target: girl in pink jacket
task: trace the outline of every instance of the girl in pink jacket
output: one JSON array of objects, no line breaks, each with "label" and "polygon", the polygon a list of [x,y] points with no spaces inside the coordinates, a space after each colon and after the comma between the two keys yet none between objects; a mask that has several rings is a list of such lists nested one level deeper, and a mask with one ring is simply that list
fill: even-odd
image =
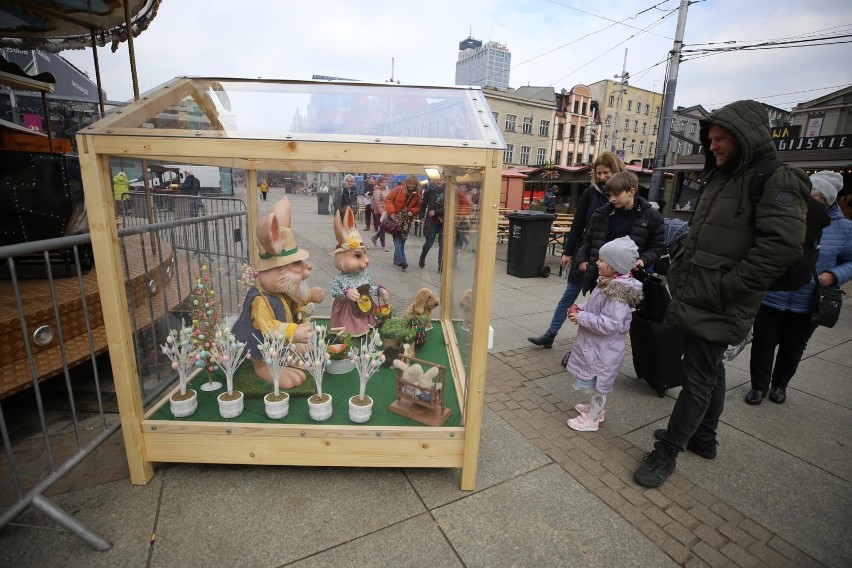
[{"label": "girl in pink jacket", "polygon": [[600,249],[597,264],[599,275],[598,282],[587,302],[581,306],[573,305],[568,311],[568,318],[579,327],[566,367],[575,377],[574,389],[595,392],[589,404],[579,404],[575,406],[580,416],[567,420],[568,426],[577,431],[597,431],[600,423],[604,420],[604,408],[607,396],[612,390],[618,372],[625,355],[625,337],[629,330],[632,317],[632,310],[642,299],[642,284],[630,274],[639,257],[637,245],[627,236],[607,242]]}]

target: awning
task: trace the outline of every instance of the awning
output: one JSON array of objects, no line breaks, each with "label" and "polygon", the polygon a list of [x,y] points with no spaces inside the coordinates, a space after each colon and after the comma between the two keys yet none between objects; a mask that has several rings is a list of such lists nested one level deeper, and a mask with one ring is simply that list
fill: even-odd
[{"label": "awning", "polygon": [[0,3],[0,47],[27,49],[37,49],[57,53],[62,50],[90,48],[92,44],[91,32],[95,32],[95,41],[98,46],[111,45],[112,51],[116,51],[119,43],[127,39],[124,6],[125,1],[128,6],[133,36],[137,36],[146,29],[156,14],[160,0],[102,0],[95,2],[88,0],[15,0]]}]

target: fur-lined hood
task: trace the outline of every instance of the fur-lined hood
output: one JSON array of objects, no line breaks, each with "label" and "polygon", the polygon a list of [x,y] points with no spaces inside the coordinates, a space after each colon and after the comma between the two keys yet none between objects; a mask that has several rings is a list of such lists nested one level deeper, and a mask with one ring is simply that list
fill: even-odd
[{"label": "fur-lined hood", "polygon": [[598,283],[598,287],[602,288],[602,292],[609,298],[624,301],[631,307],[635,307],[643,300],[642,283],[631,276],[620,276],[613,278],[601,278]]}]

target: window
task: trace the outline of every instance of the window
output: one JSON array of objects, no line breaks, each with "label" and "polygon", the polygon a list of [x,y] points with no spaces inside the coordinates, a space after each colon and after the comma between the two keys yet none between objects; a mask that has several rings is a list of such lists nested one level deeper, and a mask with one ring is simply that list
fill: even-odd
[{"label": "window", "polygon": [[643,155],[644,145],[644,141],[640,141],[639,144],[639,154],[640,156]]},{"label": "window", "polygon": [[624,151],[626,150],[626,138],[623,138],[621,144],[621,150]]},{"label": "window", "polygon": [[686,131],[686,122],[687,121],[683,120],[681,122],[681,128],[680,132],[682,132],[682,133]]},{"label": "window", "polygon": [[571,124],[570,127],[569,139],[571,140],[575,140],[576,136],[576,124]]},{"label": "window", "polygon": [[537,165],[544,165],[546,161],[546,148],[538,148],[537,151],[537,162],[536,160]]},{"label": "window", "polygon": [[587,104],[588,103],[584,102],[582,104],[581,110],[582,108],[581,113],[584,117],[585,116],[587,111]]},{"label": "window", "polygon": [[514,150],[514,144],[508,144],[504,152],[504,157],[503,159],[504,163],[510,164],[514,162],[513,154]]},{"label": "window", "polygon": [[653,126],[652,135],[655,136],[656,136],[658,132],[658,126],[656,125]]},{"label": "window", "polygon": [[541,136],[549,136],[550,121],[548,120],[541,120],[540,122],[540,126],[539,133]]},{"label": "window", "polygon": [[645,134],[647,133],[647,124],[648,123],[644,122],[642,124],[642,133]]},{"label": "window", "polygon": [[677,143],[677,153],[680,154],[681,154],[682,148],[682,141],[679,140]]},{"label": "window", "polygon": [[632,100],[628,100],[627,103],[627,110],[630,111],[632,110]]},{"label": "window", "polygon": [[654,153],[654,147],[653,149],[654,144],[652,143],[649,144],[649,149],[648,151],[649,155],[653,155]]},{"label": "window", "polygon": [[611,119],[612,119],[611,115],[607,115],[605,121],[605,126],[609,127],[610,125],[611,127]]},{"label": "window", "polygon": [[695,124],[694,122],[690,124],[690,134],[693,135],[695,134],[696,126],[696,122]]},{"label": "window", "polygon": [[562,123],[558,124],[557,136],[556,138],[560,140],[564,138],[564,125],[565,124]]},{"label": "window", "polygon": [[638,126],[639,122],[638,121],[634,121],[634,126],[633,131],[636,132],[638,131]]},{"label": "window", "polygon": [[497,124],[499,124],[499,113],[497,112],[492,112],[494,119]]},{"label": "window", "polygon": [[656,107],[655,108],[655,115],[658,119],[660,116],[660,107],[658,106]]},{"label": "window", "polygon": [[585,126],[581,126],[579,130],[579,137],[580,141],[586,140],[585,139]]},{"label": "window", "polygon": [[603,145],[604,149],[609,149],[609,139],[608,135],[605,135],[603,141]]},{"label": "window", "polygon": [[531,148],[528,146],[521,146],[521,150],[520,161],[521,164],[525,165],[529,164],[530,158],[530,152]]},{"label": "window", "polygon": [[517,116],[512,114],[506,114],[505,130],[509,132],[514,132],[516,128],[516,122]]},{"label": "window", "polygon": [[624,124],[624,129],[625,131],[629,130],[629,119],[625,119]]},{"label": "window", "polygon": [[577,114],[579,110],[579,101],[574,100],[573,111],[574,112],[572,113]]},{"label": "window", "polygon": [[608,106],[612,107],[614,103],[614,95],[610,95],[608,101]]},{"label": "window", "polygon": [[587,163],[589,164],[591,164],[594,162],[593,155],[594,154],[590,154],[588,155],[588,159]]},{"label": "window", "polygon": [[673,117],[671,120],[671,131],[676,131],[675,129],[676,125],[676,121]]},{"label": "window", "polygon": [[592,132],[590,135],[590,144],[594,145],[595,143],[596,137],[595,139],[595,134]]},{"label": "window", "polygon": [[633,153],[635,152],[635,143],[636,143],[635,139],[633,140],[631,140],[630,148],[630,152]]},{"label": "window", "polygon": [[649,114],[650,104],[645,103],[645,113],[643,114],[647,115]]},{"label": "window", "polygon": [[562,153],[560,149],[555,152],[555,156],[554,160],[555,164],[560,165],[561,165],[561,161]]},{"label": "window", "polygon": [[523,134],[532,134],[533,128],[533,117],[523,117]]}]

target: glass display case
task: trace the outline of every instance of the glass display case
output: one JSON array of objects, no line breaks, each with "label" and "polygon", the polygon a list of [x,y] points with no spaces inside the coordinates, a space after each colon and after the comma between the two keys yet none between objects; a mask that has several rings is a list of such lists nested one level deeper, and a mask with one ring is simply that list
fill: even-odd
[{"label": "glass display case", "polygon": [[[484,392],[500,185],[504,142],[479,88],[407,86],[350,82],[281,81],[194,77],[175,79],[146,93],[137,101],[110,114],[78,133],[78,145],[98,280],[132,483],[144,484],[152,477],[154,462],[183,462],[338,466],[461,468],[461,488],[471,490],[475,485]],[[137,159],[152,163],[228,168],[235,180],[245,180],[247,234],[233,236],[246,242],[249,264],[261,254],[254,230],[269,207],[253,189],[260,184],[259,175],[281,172],[288,180],[305,180],[290,187],[293,202],[312,176],[340,182],[345,174],[416,176],[423,186],[441,177],[446,184],[443,236],[443,270],[428,283],[439,299],[426,345],[414,355],[441,368],[441,387],[398,389],[397,369],[383,369],[369,383],[378,407],[366,423],[346,419],[345,401],[335,399],[333,417],[326,421],[311,420],[304,400],[293,397],[287,417],[273,420],[249,409],[234,419],[202,411],[216,402],[199,396],[197,413],[183,418],[169,411],[169,394],[146,409],[143,404],[121,265],[110,166],[117,159]],[[450,411],[439,426],[428,425],[386,409],[399,393],[434,397],[441,388],[441,412]],[[333,274],[333,239],[329,230],[327,246],[312,240],[311,261],[315,266],[311,285],[325,287],[322,274]],[[418,274],[394,282],[393,299],[412,299],[424,283]],[[297,242],[311,239],[313,212],[292,217],[292,230]],[[239,279],[242,268],[234,263],[215,267],[217,281]],[[317,305],[311,317],[320,322],[330,314],[330,299]],[[238,307],[231,303],[224,307],[224,318],[238,316]],[[150,225],[154,232],[174,229],[162,223]],[[454,262],[458,250],[464,251],[466,261]],[[417,254],[411,247],[408,262],[416,263]],[[177,219],[175,225],[191,223],[193,219]]]}]

